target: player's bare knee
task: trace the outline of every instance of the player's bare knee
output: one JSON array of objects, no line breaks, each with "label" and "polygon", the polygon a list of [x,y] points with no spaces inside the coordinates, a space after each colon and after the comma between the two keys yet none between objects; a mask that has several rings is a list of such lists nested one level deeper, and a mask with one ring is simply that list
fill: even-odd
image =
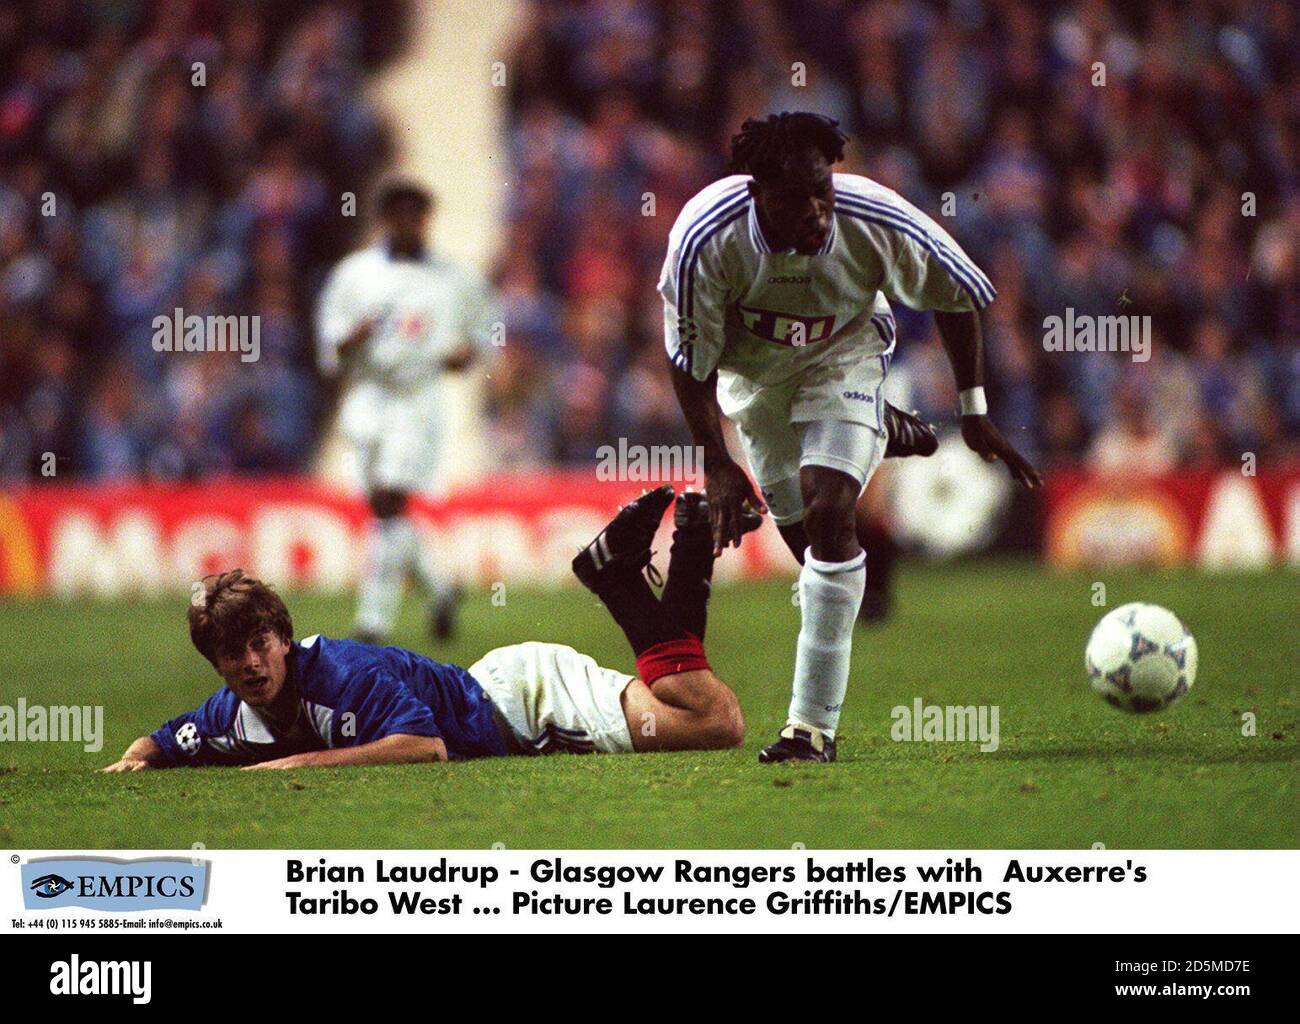
[{"label": "player's bare knee", "polygon": [[738,700],[731,691],[727,690],[727,695],[725,703],[725,719],[720,725],[720,732],[721,746],[728,748],[734,748],[743,745],[745,734],[745,727],[742,710]]},{"label": "player's bare knee", "polygon": [[852,556],[856,543],[854,504],[852,497],[844,493],[829,493],[815,495],[807,507],[804,523],[809,542],[813,549],[815,557],[838,560]]},{"label": "player's bare knee", "polygon": [[717,685],[711,702],[706,713],[706,730],[710,748],[717,749],[740,747],[744,740],[744,722],[741,707],[734,693],[718,679]]}]

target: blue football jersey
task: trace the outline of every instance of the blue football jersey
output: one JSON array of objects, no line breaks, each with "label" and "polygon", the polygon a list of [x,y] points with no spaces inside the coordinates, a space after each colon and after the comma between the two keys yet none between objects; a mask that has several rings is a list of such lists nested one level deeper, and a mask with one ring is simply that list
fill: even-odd
[{"label": "blue football jersey", "polygon": [[247,765],[307,751],[363,745],[397,733],[442,738],[452,759],[502,755],[509,752],[497,726],[493,705],[477,681],[464,668],[434,661],[398,647],[382,647],[316,635],[294,643],[286,657],[286,685],[296,689],[301,710],[294,725],[287,729],[273,724],[224,686],[197,709],[173,718],[152,734],[168,765]]}]

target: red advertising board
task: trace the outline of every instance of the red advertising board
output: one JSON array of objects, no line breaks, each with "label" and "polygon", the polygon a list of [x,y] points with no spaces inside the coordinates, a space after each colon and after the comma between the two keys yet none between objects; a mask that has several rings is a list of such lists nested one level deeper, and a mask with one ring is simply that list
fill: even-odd
[{"label": "red advertising board", "polygon": [[1052,565],[1069,568],[1099,565],[1170,565],[1190,562],[1206,569],[1261,568],[1279,564],[1300,565],[1300,463],[1248,474],[1239,469],[1215,469],[1152,477],[1138,473],[1104,476],[1080,472],[1055,474],[1046,480],[1045,556]]},{"label": "red advertising board", "polygon": [[[361,496],[306,480],[207,481],[191,485],[40,486],[0,497],[0,594],[47,593],[59,596],[113,596],[178,592],[208,573],[238,566],[282,586],[337,590],[352,587],[364,556],[369,516]],[[598,532],[619,504],[639,494],[647,482],[598,482],[590,472],[491,477],[440,499],[414,498],[411,512],[429,549],[445,572],[477,585],[508,581],[548,584],[569,582],[572,555]],[[795,565],[770,524],[719,565],[719,576],[763,574]],[[668,516],[656,549],[667,552],[671,520]]]},{"label": "red advertising board", "polygon": [[[207,573],[238,566],[283,586],[341,590],[353,586],[365,553],[368,513],[362,497],[305,479],[207,481],[190,485],[39,486],[0,496],[0,595],[116,596],[181,592]],[[1084,473],[1059,473],[1049,477],[1045,491],[1044,556],[1050,564],[1066,568],[1100,565],[1193,563],[1210,569],[1300,564],[1300,464],[1248,476],[1228,469],[1175,476],[1106,478]],[[570,582],[569,563],[575,551],[597,532],[615,508],[649,485],[641,482],[601,482],[587,472],[491,477],[439,499],[415,498],[411,510],[426,543],[445,572],[481,586],[498,581],[549,584]],[[752,578],[795,571],[793,562],[770,522],[718,565],[718,576]],[[666,553],[670,521],[666,522],[655,547]]]}]

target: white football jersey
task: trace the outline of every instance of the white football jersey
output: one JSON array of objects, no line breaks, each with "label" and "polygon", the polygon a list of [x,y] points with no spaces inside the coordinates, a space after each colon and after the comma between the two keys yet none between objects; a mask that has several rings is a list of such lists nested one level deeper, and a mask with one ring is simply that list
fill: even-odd
[{"label": "white football jersey", "polygon": [[321,294],[317,312],[318,357],[321,371],[329,375],[339,372],[339,344],[365,319],[380,317],[380,325],[358,353],[349,383],[366,384],[401,393],[435,386],[443,361],[467,342],[484,349],[490,342],[490,315],[487,288],[468,270],[433,254],[422,259],[392,259],[383,243],[347,255],[332,271]]},{"label": "white football jersey", "polygon": [[984,308],[996,294],[988,280],[943,228],[895,192],[861,175],[834,174],[835,201],[829,236],[821,252],[811,255],[773,251],[762,235],[746,175],[733,175],[711,184],[687,203],[673,226],[658,288],[665,301],[665,344],[673,363],[700,381],[719,370],[719,396],[725,412],[748,405],[756,391],[799,379],[819,367],[853,366],[860,380],[864,361],[876,361],[875,373],[883,379],[893,350],[895,329],[890,300],[921,310],[962,311]]}]

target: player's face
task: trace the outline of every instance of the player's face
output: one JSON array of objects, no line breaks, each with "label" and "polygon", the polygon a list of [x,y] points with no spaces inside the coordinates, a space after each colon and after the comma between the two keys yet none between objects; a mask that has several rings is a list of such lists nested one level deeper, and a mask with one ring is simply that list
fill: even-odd
[{"label": "player's face", "polygon": [[290,645],[270,629],[251,637],[242,652],[217,653],[216,668],[229,688],[245,703],[254,707],[264,707],[273,703],[283,690],[287,672],[286,656]]},{"label": "player's face", "polygon": [[780,249],[793,248],[798,254],[815,255],[825,243],[830,229],[834,205],[834,187],[831,167],[819,151],[811,150],[789,178],[779,182],[752,183],[751,189],[756,201],[763,229],[771,234],[768,242]]},{"label": "player's face", "polygon": [[399,251],[417,251],[424,243],[428,226],[429,215],[428,210],[424,205],[413,199],[407,199],[395,203],[384,220],[384,228],[392,245]]}]

